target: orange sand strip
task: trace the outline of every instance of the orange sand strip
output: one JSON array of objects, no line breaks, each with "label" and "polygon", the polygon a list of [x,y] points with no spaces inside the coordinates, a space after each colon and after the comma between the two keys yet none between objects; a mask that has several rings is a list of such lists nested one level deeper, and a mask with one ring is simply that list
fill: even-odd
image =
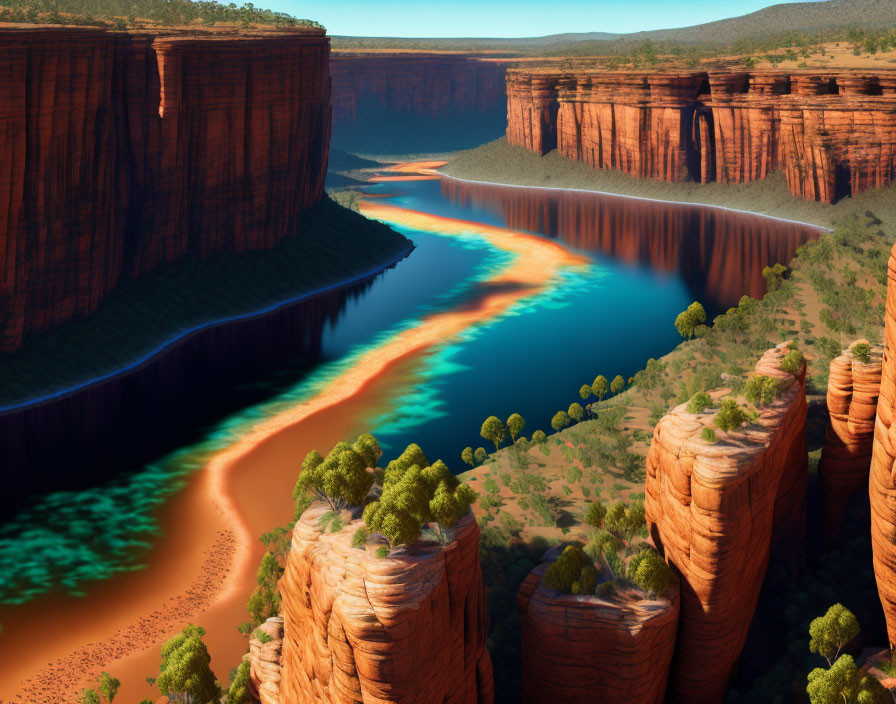
[{"label": "orange sand strip", "polygon": [[435,169],[445,165],[449,162],[446,161],[419,161],[415,162],[407,162],[395,164],[387,169],[390,171],[405,173],[414,173],[422,171]]},{"label": "orange sand strip", "polygon": [[435,173],[431,175],[420,174],[403,176],[374,176],[368,179],[369,182],[395,182],[420,181],[439,180],[439,175]]},{"label": "orange sand strip", "polygon": [[[432,314],[418,325],[363,355],[355,366],[332,381],[323,392],[285,412],[257,424],[235,444],[213,457],[185,493],[191,498],[181,515],[189,515],[189,505],[207,516],[211,507],[224,532],[215,531],[215,541],[191,541],[203,548],[199,555],[190,550],[191,565],[202,564],[202,555],[215,554],[215,578],[192,582],[186,593],[167,585],[157,585],[157,599],[169,602],[174,623],[165,618],[148,631],[130,627],[124,639],[116,632],[80,646],[75,657],[65,656],[36,673],[15,672],[17,681],[27,676],[37,687],[29,693],[44,702],[77,701],[77,691],[104,669],[116,673],[116,662],[123,667],[133,654],[143,662],[158,661],[158,647],[170,633],[189,621],[200,620],[209,631],[235,628],[234,609],[248,597],[260,546],[246,519],[247,512],[263,513],[265,506],[241,506],[239,501],[247,498],[243,492],[230,492],[230,475],[240,467],[249,467],[254,481],[263,484],[271,468],[260,460],[263,448],[310,419],[352,399],[353,405],[364,400],[362,391],[394,365],[452,337],[475,324],[501,315],[520,299],[540,293],[565,268],[587,265],[587,259],[571,253],[555,242],[501,228],[426,214],[379,203],[362,202],[359,209],[366,215],[424,231],[483,237],[496,247],[514,254],[513,260],[487,280],[486,284],[514,284],[485,291],[481,297],[461,310]],[[122,697],[138,688],[131,665],[117,675],[122,679]],[[185,547],[176,522],[163,543]],[[131,615],[134,626],[153,620],[158,614],[141,610]],[[60,655],[58,651],[41,653],[44,662]],[[226,612],[228,623],[208,622]],[[212,664],[219,670],[233,665],[215,660]],[[184,561],[184,552],[168,550]],[[50,684],[66,682],[64,689]],[[222,547],[212,548],[223,539]]]}]

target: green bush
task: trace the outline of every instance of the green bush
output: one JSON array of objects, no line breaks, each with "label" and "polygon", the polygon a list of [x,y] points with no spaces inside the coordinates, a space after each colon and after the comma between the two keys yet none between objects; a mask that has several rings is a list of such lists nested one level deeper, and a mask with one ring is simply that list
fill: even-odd
[{"label": "green bush", "polygon": [[737,404],[733,398],[726,398],[721,401],[719,410],[714,420],[714,424],[721,430],[726,433],[739,428],[747,422],[748,416],[745,410]]},{"label": "green bush", "polygon": [[592,561],[585,553],[579,545],[569,545],[564,550],[560,557],[549,566],[541,582],[547,587],[562,593],[577,595],[594,594],[597,578],[597,572]]},{"label": "green bush", "polygon": [[777,379],[762,375],[757,375],[749,378],[744,389],[744,395],[747,400],[757,406],[767,406],[773,403],[778,397],[781,389],[780,384]]},{"label": "green bush", "polygon": [[870,362],[871,354],[871,346],[867,343],[856,343],[850,348],[854,358],[866,364]]},{"label": "green bush", "polygon": [[639,547],[638,551],[631,559],[628,566],[628,577],[646,593],[655,596],[663,594],[671,585],[673,578],[673,573],[663,558],[652,548],[642,543]]},{"label": "green bush", "polygon": [[712,398],[706,392],[697,392],[688,402],[687,409],[688,413],[695,414],[700,414],[707,408],[711,408],[713,404]]},{"label": "green bush", "polygon": [[797,349],[792,349],[781,359],[780,368],[786,372],[795,375],[799,373],[805,361],[803,354]]},{"label": "green bush", "polygon": [[716,443],[718,439],[717,435],[713,429],[705,426],[701,432],[701,438],[705,441],[709,443]]}]

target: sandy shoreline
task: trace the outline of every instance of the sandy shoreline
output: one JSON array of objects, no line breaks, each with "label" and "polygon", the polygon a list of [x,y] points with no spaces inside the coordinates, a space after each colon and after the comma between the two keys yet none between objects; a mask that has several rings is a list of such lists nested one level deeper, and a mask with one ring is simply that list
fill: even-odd
[{"label": "sandy shoreline", "polygon": [[[355,366],[333,379],[322,392],[284,412],[255,424],[245,435],[210,460],[171,509],[163,550],[148,570],[128,576],[126,583],[148,590],[145,598],[135,603],[125,622],[99,613],[105,605],[94,599],[91,607],[101,616],[91,629],[89,642],[76,642],[82,630],[62,640],[43,642],[33,638],[26,672],[0,672],[0,681],[16,690],[0,694],[19,704],[56,704],[77,700],[76,693],[105,669],[123,680],[119,699],[137,699],[152,695],[144,677],[157,675],[159,644],[190,620],[207,628],[213,668],[222,680],[237,663],[246,643],[236,634],[236,626],[247,618],[244,606],[262,550],[257,535],[289,520],[290,491],[304,449],[323,448],[364,429],[359,425],[368,407],[387,405],[399,379],[425,351],[478,323],[502,315],[520,299],[540,293],[564,268],[582,266],[586,261],[552,241],[496,227],[420,213],[380,203],[361,202],[362,214],[420,230],[483,238],[515,257],[489,277],[481,294],[460,309],[432,314],[416,326],[362,355]],[[28,620],[11,626],[0,640],[0,653],[7,645],[6,664],[16,660],[10,643],[42,627]],[[31,611],[40,620],[39,606]]]}]

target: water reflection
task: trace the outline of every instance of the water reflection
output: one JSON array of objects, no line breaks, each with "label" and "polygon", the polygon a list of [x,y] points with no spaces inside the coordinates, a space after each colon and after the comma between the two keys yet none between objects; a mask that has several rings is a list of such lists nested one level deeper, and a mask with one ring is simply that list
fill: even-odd
[{"label": "water reflection", "polygon": [[477,184],[442,178],[441,193],[455,204],[487,212],[499,217],[511,228],[554,237],[575,248],[608,255],[619,261],[647,266],[658,272],[679,273],[697,301],[701,300],[708,309],[722,310],[734,304],[744,295],[760,298],[766,291],[761,269],[776,262],[789,263],[800,245],[819,236],[819,228],[721,209],[632,199],[591,193]]}]

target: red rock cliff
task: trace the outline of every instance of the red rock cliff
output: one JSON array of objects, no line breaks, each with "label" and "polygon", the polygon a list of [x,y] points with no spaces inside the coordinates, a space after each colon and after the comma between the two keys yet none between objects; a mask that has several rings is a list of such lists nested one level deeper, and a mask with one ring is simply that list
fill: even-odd
[{"label": "red rock cliff", "polygon": [[893,470],[896,459],[896,426],[894,422],[894,410],[896,406],[896,361],[893,356],[896,349],[896,245],[889,258],[887,295],[885,321],[885,341],[882,366],[880,392],[878,400],[869,483],[869,492],[871,511],[871,532],[874,570],[880,598],[886,619],[890,646],[896,645],[896,475]]},{"label": "red rock cliff", "polygon": [[848,503],[857,493],[866,496],[882,367],[882,347],[872,346],[869,361],[863,361],[853,356],[852,347],[831,361],[827,393],[827,406],[830,415],[818,471],[819,479],[824,501],[824,532],[829,543],[837,538],[843,527]]},{"label": "red rock cliff", "polygon": [[337,533],[321,534],[318,523],[324,507],[314,506],[306,511],[295,527],[286,569],[279,585],[284,623],[279,699],[280,704],[343,704],[363,702],[489,704],[493,701],[493,683],[490,657],[485,647],[485,594],[478,554],[479,529],[471,513],[454,528],[454,540],[446,545],[419,546],[412,552],[379,559],[370,545],[366,549],[352,548],[352,537],[362,521],[354,521]]},{"label": "red rock cliff", "polygon": [[297,231],[299,213],[317,201],[322,192],[330,132],[329,39],[319,30],[299,30],[262,36],[166,35],[114,33],[97,29],[0,27],[0,245],[4,254],[0,268],[0,352],[18,348],[26,335],[90,313],[124,277],[138,275],[179,258],[269,248]]},{"label": "red rock cliff", "polygon": [[896,71],[879,71],[872,74],[845,71],[788,73],[783,71],[658,73],[595,71],[569,73],[521,70],[508,71],[508,142],[542,153],[555,148],[563,155],[602,169],[619,169],[634,176],[680,181],[740,183],[764,177],[773,170],[784,171],[791,194],[825,202],[892,182],[896,176]]},{"label": "red rock cliff", "polygon": [[756,422],[726,435],[718,430],[718,441],[713,444],[702,439],[702,430],[713,423],[714,411],[690,415],[685,404],[676,408],[657,425],[647,460],[645,507],[648,526],[655,543],[663,549],[668,562],[681,574],[681,603],[676,651],[670,674],[668,701],[711,704],[722,702],[731,670],[740,653],[753,615],[773,547],[786,545],[785,538],[804,535],[807,462],[805,439],[805,366],[796,377],[780,370],[780,360],[788,349],[782,345],[767,352],[757,366],[757,373],[777,378],[787,385],[773,405],[763,408]]},{"label": "red rock cliff", "polygon": [[576,596],[559,594],[541,585],[541,580],[550,565],[546,562],[534,569],[519,588],[518,597],[522,637],[523,699],[524,704],[590,704],[594,702],[625,702],[629,704],[662,704],[665,694],[670,664],[674,650],[679,607],[678,584],[674,584],[661,599],[647,599],[638,588],[621,588],[608,600],[595,596]]}]

